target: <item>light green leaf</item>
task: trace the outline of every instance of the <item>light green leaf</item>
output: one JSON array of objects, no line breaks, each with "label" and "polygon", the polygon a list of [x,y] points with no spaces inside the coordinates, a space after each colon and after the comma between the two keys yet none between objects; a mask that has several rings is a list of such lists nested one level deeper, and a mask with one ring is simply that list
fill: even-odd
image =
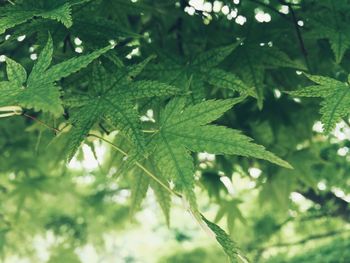
[{"label": "light green leaf", "polygon": [[174,127],[170,130],[166,130],[166,132],[175,136],[187,147],[194,152],[207,152],[215,154],[224,154],[237,155],[256,158],[266,160],[281,166],[288,168],[292,168],[289,164],[276,156],[270,152],[266,151],[263,146],[252,143],[252,139],[242,134],[238,131],[221,126],[205,125],[207,126],[189,127]]},{"label": "light green leaf", "polygon": [[[70,160],[93,125],[100,120],[105,120],[114,127],[129,138],[135,147],[138,155],[142,155],[146,153],[145,139],[141,128],[140,119],[135,103],[139,99],[152,97],[167,96],[173,95],[178,93],[178,89],[172,86],[155,81],[133,81],[130,74],[137,74],[150,59],[150,58],[138,65],[132,66],[118,70],[119,74],[105,70],[102,65],[95,65],[93,71],[91,82],[93,93],[86,96],[72,96],[67,99],[68,103],[77,116],[81,116],[80,118],[85,119],[85,123],[73,118],[72,121],[76,123],[69,135],[72,139],[71,144],[75,146],[70,148],[68,159]],[[67,68],[70,64],[66,64],[64,72],[68,72]],[[98,54],[96,54],[86,60],[90,60]],[[127,158],[131,160],[135,158]]]},{"label": "light green leaf", "polygon": [[240,102],[245,98],[239,98],[223,100],[209,100],[187,107],[182,113],[180,108],[174,111],[172,118],[166,122],[165,127],[171,127],[175,126],[180,127],[186,127],[190,126],[201,125],[209,123],[219,118],[224,113],[230,109],[236,104]]},{"label": "light green leaf", "polygon": [[25,22],[35,16],[38,12],[37,10],[21,10],[21,9],[17,7],[14,7],[10,8],[6,8],[0,9],[0,34],[2,34],[8,29],[16,26]]},{"label": "light green leaf", "polygon": [[27,108],[32,108],[36,111],[50,112],[57,117],[63,115],[63,109],[60,97],[61,93],[55,83],[56,81],[73,73],[86,66],[98,57],[109,50],[109,46],[86,55],[71,59],[56,65],[49,67],[52,59],[53,46],[50,34],[46,45],[40,54],[38,60],[35,64],[28,78],[25,69],[18,63],[8,58],[6,59],[7,63],[7,73],[9,81],[3,89],[3,95],[7,94],[7,96],[2,96],[0,99],[0,105],[18,105]]},{"label": "light green leaf", "polygon": [[36,63],[34,65],[30,75],[27,82],[29,86],[32,85],[41,78],[42,78],[44,73],[50,65],[52,60],[53,50],[53,44],[52,39],[50,33],[48,39],[47,43],[41,52],[38,58]]},{"label": "light green leaf", "polygon": [[321,103],[321,108],[320,112],[322,116],[321,120],[324,125],[324,130],[327,134],[332,130],[337,122],[342,118],[346,116],[350,112],[349,108],[350,104],[350,89],[348,84],[339,81],[331,78],[321,76],[311,75],[306,75],[309,79],[318,84],[300,89],[289,93],[295,96],[310,97],[323,97],[324,99]]},{"label": "light green leaf", "polygon": [[17,97],[18,104],[26,108],[31,108],[36,111],[51,112],[54,116],[58,117],[63,114],[63,109],[60,97],[61,93],[58,87],[53,83],[38,83],[37,85],[25,88]]},{"label": "light green leaf", "polygon": [[23,92],[23,88],[20,86],[15,82],[6,81],[2,81],[1,83],[0,81],[0,90],[1,94],[0,101],[0,105],[1,107],[5,106],[14,105],[19,105],[17,99],[19,95]]},{"label": "light green leaf", "polygon": [[179,89],[173,86],[155,81],[145,80],[141,80],[143,81],[136,81],[127,87],[122,87],[114,92],[115,96],[122,96],[131,97],[135,100],[144,98],[148,98],[158,96],[164,96],[175,95],[179,93]]},{"label": "light green leaf", "polygon": [[331,131],[335,126],[337,122],[341,120],[341,118],[346,116],[350,111],[350,87],[345,88],[336,90],[328,97],[321,103],[321,108],[320,112],[322,116],[321,120],[324,125],[324,131],[327,133]]},{"label": "light green leaf", "polygon": [[215,120],[235,104],[242,100],[243,98],[223,100],[210,100],[184,108],[185,98],[180,98],[170,101],[161,114],[159,132],[155,133],[150,143],[154,148],[154,159],[157,166],[163,177],[174,181],[177,188],[184,193],[189,202],[190,206],[195,214],[197,210],[196,199],[194,193],[194,171],[193,160],[188,150],[195,152],[201,152],[205,151],[210,153],[240,155],[249,157],[253,157],[266,160],[284,167],[291,168],[289,164],[266,150],[262,147],[251,142],[252,139],[239,133],[238,131],[223,127],[220,127],[206,124]]},{"label": "light green leaf", "polygon": [[[162,210],[166,220],[168,227],[170,223],[170,218],[171,198],[171,194],[161,185],[157,182],[151,179],[150,184],[150,185],[154,192],[157,200]],[[158,170],[156,164],[152,161],[154,160],[148,160],[150,161],[151,170],[152,170],[154,175],[165,185],[169,187],[169,184],[165,177],[160,176],[162,173]]]},{"label": "light green leaf", "polygon": [[[170,223],[170,216],[171,200],[171,196],[169,192],[162,187],[159,183],[152,181],[151,180],[150,184],[155,194],[157,201],[163,212],[167,225],[171,224]],[[163,183],[166,183],[168,186],[168,184],[164,179]]]},{"label": "light green leaf", "polygon": [[146,196],[150,181],[149,177],[142,173],[140,169],[137,169],[137,173],[136,170],[132,172],[132,180],[131,194],[130,215],[133,216],[141,207],[142,202],[143,200]]},{"label": "light green leaf", "polygon": [[64,26],[68,28],[72,26],[73,22],[72,23],[71,11],[71,7],[69,3],[67,3],[52,10],[46,11],[41,13],[40,15],[41,17],[50,19],[55,20],[62,23]]},{"label": "light green leaf", "polygon": [[[65,149],[65,155],[67,156],[67,160],[70,161],[73,157],[83,141],[87,136],[93,126],[98,120],[100,118],[100,114],[102,106],[97,102],[90,102],[89,105],[86,105],[80,108],[81,112],[75,112],[71,117],[70,121],[73,126],[68,133],[64,133],[60,135],[65,141],[67,146]],[[85,114],[81,114],[82,111]]]},{"label": "light green leaf", "polygon": [[110,97],[104,98],[105,103],[106,103],[104,112],[101,112],[101,115],[105,114],[104,115],[107,121],[108,121],[115,127],[128,137],[134,144],[137,150],[140,153],[144,154],[146,150],[145,147],[145,140],[143,134],[141,130],[141,126],[138,113],[134,106],[130,101],[133,98],[127,98],[123,102],[120,97]]},{"label": "light green leaf", "polygon": [[83,55],[66,60],[49,68],[46,72],[44,77],[42,81],[57,81],[74,73],[87,66],[94,60],[111,49],[111,46],[107,46],[107,47],[97,50],[89,54]]},{"label": "light green leaf", "polygon": [[158,138],[158,142],[155,151],[154,158],[158,168],[165,177],[169,179],[174,181],[177,188],[183,191],[191,207],[196,210],[197,209],[196,198],[193,190],[194,188],[194,169],[192,157],[191,157],[189,152],[185,148],[185,147],[176,141],[168,138],[166,136],[160,135]]},{"label": "light green leaf", "polygon": [[235,263],[240,262],[239,257],[240,259],[244,258],[240,253],[237,248],[236,244],[234,242],[226,232],[217,225],[213,223],[207,219],[202,215],[203,220],[210,229],[214,232],[216,240],[221,246],[228,257],[230,263]]},{"label": "light green leaf", "polygon": [[26,71],[20,64],[9,58],[6,58],[6,60],[7,68],[6,66],[8,80],[15,83],[19,86],[23,85],[25,82],[27,78],[27,74]]}]

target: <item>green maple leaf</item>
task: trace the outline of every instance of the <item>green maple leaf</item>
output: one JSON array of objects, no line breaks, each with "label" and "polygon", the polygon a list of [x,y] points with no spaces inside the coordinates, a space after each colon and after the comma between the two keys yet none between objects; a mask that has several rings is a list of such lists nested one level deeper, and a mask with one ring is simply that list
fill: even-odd
[{"label": "green maple leaf", "polygon": [[131,191],[131,195],[130,200],[131,198],[130,210],[130,214],[131,216],[135,214],[141,207],[141,205],[143,200],[146,196],[150,183],[150,178],[145,175],[142,170],[138,169],[134,169],[131,173],[132,178]]},{"label": "green maple leaf", "polygon": [[[160,185],[159,183],[152,180],[151,182],[150,180],[150,185],[156,197],[156,199],[158,203],[164,214],[167,225],[169,226],[170,222],[170,218],[171,198],[171,194]],[[164,184],[169,187],[169,183],[163,178],[162,177],[158,177],[159,180]]]},{"label": "green maple leaf", "polygon": [[350,104],[350,89],[348,83],[344,83],[339,81],[332,78],[325,77],[321,76],[311,75],[305,74],[309,79],[317,84],[312,86],[305,87],[295,91],[290,92],[291,95],[305,97],[320,97],[324,99],[321,103],[321,108],[320,112],[322,115],[321,120],[324,126],[324,130],[327,134],[333,129],[337,122],[341,120],[341,118],[345,117],[350,112],[349,108]]},{"label": "green maple leaf", "polygon": [[215,218],[215,222],[219,222],[226,214],[227,226],[227,228],[230,234],[235,232],[233,230],[235,221],[237,219],[244,223],[246,222],[246,220],[242,214],[240,209],[239,208],[239,204],[243,202],[242,201],[238,199],[239,200],[235,199],[236,200],[229,200],[231,201],[224,200],[220,201],[220,208]]},{"label": "green maple leaf", "polygon": [[193,191],[195,182],[194,177],[194,167],[192,158],[189,152],[207,152],[215,154],[226,154],[253,157],[266,160],[285,167],[292,168],[289,164],[266,150],[262,146],[252,143],[252,139],[242,134],[238,131],[221,126],[207,125],[218,118],[235,104],[241,101],[241,98],[237,99],[217,100],[210,100],[191,106],[185,107],[185,99],[182,98],[173,100],[169,103],[161,114],[159,123],[160,127],[158,132],[154,135],[151,144],[154,145],[154,158],[159,169],[164,177],[174,181],[177,188],[183,191],[192,208],[196,211],[196,199]]},{"label": "green maple leaf", "polygon": [[151,65],[144,70],[148,77],[154,77],[168,83],[173,83],[181,87],[187,86],[188,78],[191,77],[192,79],[190,86],[191,95],[194,102],[200,102],[205,96],[204,92],[205,82],[216,87],[228,89],[238,92],[243,95],[256,96],[254,90],[250,88],[241,81],[238,76],[233,73],[217,68],[217,67],[240,43],[241,42],[213,49],[199,54],[191,61],[185,64],[183,61],[171,60],[166,58],[162,59],[162,63],[155,65]]},{"label": "green maple leaf", "polygon": [[8,81],[0,81],[0,92],[1,90],[0,106],[17,105],[26,108],[32,108],[37,111],[49,112],[58,117],[63,114],[63,109],[60,98],[61,94],[55,82],[70,75],[85,67],[91,62],[98,57],[109,50],[110,46],[96,51],[89,54],[69,59],[63,62],[50,67],[53,51],[53,44],[50,35],[48,41],[41,53],[31,72],[28,77],[26,71],[21,65],[9,58],[6,59],[7,67],[6,66]]},{"label": "green maple leaf", "polygon": [[335,1],[331,0],[320,4],[320,6],[324,8],[323,12],[319,12],[319,14],[316,14],[315,18],[311,19],[310,23],[312,27],[310,32],[307,33],[311,37],[319,39],[328,39],[330,46],[335,57],[336,63],[340,63],[345,53],[350,46],[350,28],[348,19],[342,19],[338,18],[339,13],[340,13],[348,7],[348,2],[339,0]]},{"label": "green maple leaf", "polygon": [[[170,222],[170,216],[171,198],[171,194],[161,185],[157,182],[149,178],[140,168],[136,168],[131,171],[132,182],[131,191],[131,197],[130,214],[133,215],[141,206],[142,202],[145,197],[150,186],[154,192],[156,199],[162,210],[166,221],[169,226]],[[157,169],[155,164],[151,160],[147,160],[149,161],[148,166],[145,162],[144,166],[148,168],[148,170],[153,172],[154,176],[165,185],[169,188],[169,184],[165,178],[159,176],[160,173]]]},{"label": "green maple leaf", "polygon": [[176,87],[156,81],[143,80],[135,81],[131,80],[138,75],[151,58],[150,58],[135,66],[125,68],[117,73],[110,73],[101,65],[95,67],[93,75],[92,88],[90,93],[85,96],[75,96],[66,100],[66,105],[76,109],[72,114],[70,120],[73,126],[72,130],[65,136],[68,140],[67,145],[67,152],[68,160],[70,160],[95,123],[104,120],[108,121],[112,126],[116,127],[130,138],[139,152],[145,152],[145,144],[143,135],[141,130],[138,112],[135,108],[135,102],[140,99],[163,96],[176,95],[179,91]]},{"label": "green maple leaf", "polygon": [[214,234],[217,241],[223,249],[225,253],[228,257],[230,263],[234,263],[241,262],[243,258],[245,262],[247,262],[246,258],[242,255],[234,241],[231,238],[226,232],[217,225],[207,219],[202,215],[202,219]]},{"label": "green maple leaf", "polygon": [[40,17],[59,21],[63,24],[68,28],[72,25],[71,8],[71,4],[65,2],[65,4],[58,6],[51,8],[53,9],[45,10],[26,5],[21,5],[7,6],[0,9],[0,34],[4,33],[8,29],[20,24],[24,23],[34,17]]},{"label": "green maple leaf", "polygon": [[350,27],[348,23],[344,23],[335,27],[333,27],[330,23],[329,25],[329,21],[333,21],[333,19],[331,20],[327,20],[327,22],[317,24],[317,34],[319,39],[326,38],[330,42],[330,46],[334,54],[336,63],[340,63],[345,53],[348,49],[350,46],[350,32],[349,34]]},{"label": "green maple leaf", "polygon": [[251,45],[244,44],[235,50],[233,56],[232,61],[234,61],[233,65],[237,74],[240,78],[249,88],[254,89],[257,95],[257,100],[259,108],[263,108],[264,94],[264,87],[265,73],[266,69],[280,68],[283,67],[290,68],[305,69],[305,66],[301,64],[290,59],[286,54],[276,47],[261,46]]}]

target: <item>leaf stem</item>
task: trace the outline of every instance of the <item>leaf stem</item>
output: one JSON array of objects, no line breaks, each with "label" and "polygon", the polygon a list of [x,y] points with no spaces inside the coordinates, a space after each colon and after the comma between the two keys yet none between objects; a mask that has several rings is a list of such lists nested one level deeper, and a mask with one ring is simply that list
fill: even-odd
[{"label": "leaf stem", "polygon": [[142,132],[147,133],[155,133],[159,131],[160,130],[142,130]]},{"label": "leaf stem", "polygon": [[22,115],[28,118],[33,120],[33,121],[37,122],[42,125],[46,127],[47,128],[48,128],[56,133],[59,133],[60,131],[59,129],[49,126],[49,125],[33,116],[29,115],[25,113],[22,114]]},{"label": "leaf stem", "polygon": [[[165,184],[160,180],[150,171],[144,166],[138,162],[136,160],[135,164],[146,173],[149,177],[155,181],[167,191],[171,194],[183,200],[183,202],[187,202],[183,195],[175,191]],[[194,216],[195,220],[195,222],[197,222],[201,229],[203,229],[210,237],[214,236],[209,232],[207,227],[204,225],[202,220],[200,219],[198,211],[194,211],[188,204],[188,211]],[[127,153],[112,142],[106,139],[101,136],[93,134],[89,134],[86,136],[90,137],[94,137],[99,139],[105,142],[122,154],[127,157],[129,156]],[[22,115],[33,120],[50,129],[59,134],[60,130],[56,128],[50,126],[44,122],[36,118],[25,113],[22,114]],[[157,132],[159,131],[154,131]]]},{"label": "leaf stem", "polygon": [[[148,169],[138,162],[135,162],[136,165],[141,169],[151,178],[159,184],[170,193],[180,198],[182,198],[182,196],[181,194],[176,192],[169,187],[160,180],[151,172]],[[121,153],[125,156],[128,157],[128,155],[127,153],[112,142],[98,135],[92,134],[88,134],[88,136],[93,137],[95,137],[107,143],[111,146],[116,150]]]}]

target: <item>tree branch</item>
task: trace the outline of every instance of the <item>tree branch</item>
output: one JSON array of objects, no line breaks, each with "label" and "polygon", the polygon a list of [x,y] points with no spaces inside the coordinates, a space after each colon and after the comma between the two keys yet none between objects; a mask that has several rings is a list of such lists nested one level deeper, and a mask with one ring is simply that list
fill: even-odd
[{"label": "tree branch", "polygon": [[350,231],[349,229],[345,230],[343,229],[341,230],[332,231],[328,232],[319,234],[311,235],[308,237],[294,242],[280,243],[275,244],[267,247],[265,249],[273,247],[283,247],[290,246],[301,245],[306,243],[312,240],[330,237],[333,236],[345,233]]},{"label": "tree branch", "polygon": [[304,42],[298,22],[294,9],[292,5],[288,3],[289,4],[287,4],[290,10],[292,17],[293,22],[297,36],[300,48],[305,61],[307,67],[310,72],[311,72],[311,69],[310,64],[308,59],[308,55]]},{"label": "tree branch", "polygon": [[322,195],[321,194],[317,194],[313,189],[310,189],[306,192],[301,192],[302,195],[306,198],[322,206],[330,205],[331,203],[333,209],[330,211],[329,215],[338,216],[339,216],[343,219],[348,222],[350,222],[350,208],[349,203],[333,194],[332,192],[328,192]]}]

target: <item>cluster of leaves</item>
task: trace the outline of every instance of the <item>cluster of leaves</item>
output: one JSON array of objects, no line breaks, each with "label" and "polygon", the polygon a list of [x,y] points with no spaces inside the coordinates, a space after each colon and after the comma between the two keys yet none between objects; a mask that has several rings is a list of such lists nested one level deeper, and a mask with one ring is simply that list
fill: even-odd
[{"label": "cluster of leaves", "polygon": [[[0,130],[3,135],[0,144],[4,151],[0,173],[11,177],[0,180],[1,195],[5,198],[9,195],[17,197],[18,203],[4,202],[4,215],[0,214],[0,252],[6,247],[12,230],[11,223],[21,217],[26,218],[22,211],[23,207],[35,211],[34,200],[64,177],[67,188],[74,192],[70,179],[61,175],[67,173],[67,163],[78,160],[84,146],[88,145],[96,159],[100,160],[96,141],[109,145],[109,157],[100,163],[99,181],[103,186],[100,192],[85,189],[75,196],[83,206],[89,203],[95,210],[110,194],[108,175],[112,173],[118,186],[130,189],[130,206],[127,210],[132,217],[140,209],[150,187],[153,191],[169,225],[171,220],[170,211],[172,197],[182,199],[199,224],[215,236],[232,263],[245,260],[228,234],[201,214],[201,207],[196,189],[202,188],[219,207],[216,222],[226,216],[229,233],[234,234],[236,220],[248,224],[239,207],[245,196],[236,197],[222,183],[223,176],[233,179],[236,173],[249,178],[251,167],[259,167],[264,176],[253,178],[261,204],[267,203],[267,210],[279,207],[274,219],[266,220],[265,213],[253,224],[256,230],[262,221],[268,231],[261,233],[262,240],[268,241],[270,236],[279,231],[278,223],[291,206],[290,193],[298,192],[327,210],[327,201],[339,203],[331,212],[348,221],[350,212],[340,212],[344,204],[334,195],[317,196],[317,184],[325,179],[333,187],[342,187],[342,178],[335,180],[326,175],[331,171],[347,171],[347,162],[337,156],[325,157],[323,153],[331,151],[328,139],[312,132],[312,126],[319,118],[314,100],[297,100],[293,97],[321,97],[321,119],[325,133],[330,134],[341,119],[347,122],[350,102],[349,85],[343,81],[349,66],[346,60],[350,41],[346,29],[348,19],[346,1],[321,3],[272,1],[268,4],[258,1],[242,1],[236,6],[229,1],[226,7],[248,16],[248,26],[234,26],[219,14],[197,11],[193,17],[182,12],[191,2],[166,0],[161,4],[151,0],[138,1],[120,0],[111,2],[102,0],[19,1],[0,3],[0,47],[7,60],[1,64],[0,99],[0,117],[12,117],[0,122],[1,127],[8,125],[13,127]],[[44,228],[52,230],[56,236],[70,235],[70,239],[87,242],[86,231],[88,223],[79,223],[76,217],[86,218],[90,214],[82,212],[74,215],[47,213]],[[273,11],[271,23],[258,23],[249,15],[255,10]],[[28,59],[27,49],[40,50],[35,63]],[[198,157],[202,152],[216,155],[215,160],[203,161]],[[304,75],[317,85],[308,86],[304,76],[299,76],[301,70],[309,72]],[[303,29],[296,19],[296,14],[308,24]],[[241,241],[248,247],[260,242],[260,236],[256,242]],[[84,54],[73,55],[80,44]],[[280,12],[281,5],[287,7],[291,14]],[[115,216],[101,208],[106,218]],[[13,124],[8,124],[14,118],[22,118]],[[61,228],[73,230],[62,234]],[[318,62],[319,53],[323,56],[322,63]],[[337,18],[327,23],[330,15]],[[299,213],[298,208],[292,207],[294,213]],[[328,39],[330,43],[324,44],[322,39]],[[322,179],[316,176],[322,172]]]}]

